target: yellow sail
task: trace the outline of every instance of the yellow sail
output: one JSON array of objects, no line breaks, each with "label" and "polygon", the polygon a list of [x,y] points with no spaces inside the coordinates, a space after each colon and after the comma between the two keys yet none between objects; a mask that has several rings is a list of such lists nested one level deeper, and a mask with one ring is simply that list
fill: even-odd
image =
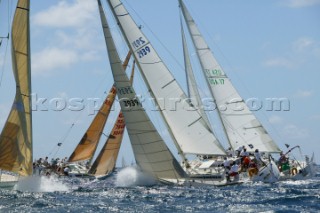
[{"label": "yellow sail", "polygon": [[[108,117],[109,116],[112,105],[115,99],[116,93],[116,88],[113,86],[109,92],[109,93],[103,104],[89,127],[74,151],[69,158],[68,162],[74,162],[81,161],[90,160],[92,159],[95,152],[102,133]],[[127,55],[125,60],[123,64],[124,69],[126,68],[130,59],[131,54],[130,51]]]},{"label": "yellow sail", "polygon": [[14,172],[24,176],[32,175],[32,123],[31,100],[30,94],[31,92],[31,73],[30,60],[29,15],[29,0],[19,0],[17,6],[13,20],[11,36],[12,48],[12,63],[13,71],[16,83],[16,93],[14,102],[11,111],[0,136],[0,169]]},{"label": "yellow sail", "polygon": [[[99,154],[97,158],[90,169],[88,173],[97,176],[101,176],[110,174],[114,170],[116,162],[122,141],[124,131],[125,127],[125,123],[124,118],[122,112],[120,112],[115,123],[113,128],[107,140]],[[132,83],[134,74],[135,60],[133,63],[131,76],[130,79],[131,85]]]}]

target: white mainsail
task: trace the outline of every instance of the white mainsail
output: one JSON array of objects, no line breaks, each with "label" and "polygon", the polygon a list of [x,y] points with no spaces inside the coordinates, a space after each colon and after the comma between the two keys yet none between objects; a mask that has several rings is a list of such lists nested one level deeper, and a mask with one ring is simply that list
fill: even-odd
[{"label": "white mainsail", "polygon": [[[225,151],[221,147],[219,143],[211,131],[206,128],[205,122],[199,113],[188,102],[185,94],[172,75],[160,58],[151,44],[141,31],[129,14],[123,5],[120,0],[109,0],[110,7],[129,46],[133,54],[147,86],[152,96],[154,97],[170,133],[177,148],[185,154],[216,155],[225,155]],[[175,108],[170,108],[170,104],[174,104]],[[163,101],[164,106],[159,102]],[[177,99],[182,102],[177,103]]]},{"label": "white mainsail", "polygon": [[16,83],[16,93],[14,102],[11,111],[2,131],[0,137],[0,169],[1,169],[17,173],[23,176],[28,176],[32,174],[32,126],[31,93],[31,78],[30,47],[29,14],[29,8],[30,4],[29,0],[19,0],[16,9],[13,21],[11,37],[12,47],[12,63],[13,71]]},{"label": "white mainsail", "polygon": [[137,163],[141,168],[141,169],[157,178],[179,179],[186,175],[153,125],[138,99],[134,90],[123,68],[110,31],[102,6],[100,0],[98,0],[99,10],[109,57],[112,72],[117,90],[117,94],[120,101],[121,108],[126,124],[133,150]]},{"label": "white mainsail", "polygon": [[280,150],[259,121],[246,105],[244,101],[231,83],[231,82],[222,69],[214,57],[210,49],[206,43],[193,19],[182,1],[183,0],[178,0],[186,23],[200,62],[204,74],[212,95],[214,97],[218,111],[231,146],[234,150],[240,146],[245,145],[249,151],[253,151],[255,149],[259,149],[259,151],[264,152],[273,153],[280,152]]}]

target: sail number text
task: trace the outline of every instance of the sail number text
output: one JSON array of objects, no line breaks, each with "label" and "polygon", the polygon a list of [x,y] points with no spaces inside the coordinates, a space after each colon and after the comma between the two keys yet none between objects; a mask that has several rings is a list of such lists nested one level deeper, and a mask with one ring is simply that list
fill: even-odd
[{"label": "sail number text", "polygon": [[[134,48],[135,49],[139,49],[138,51],[137,52],[139,58],[141,58],[145,56],[146,55],[151,52],[151,50],[149,46],[147,44],[145,47],[141,47],[147,42],[141,37],[137,39],[131,43]],[[140,50],[139,48],[141,48]]]},{"label": "sail number text", "polygon": [[140,58],[141,58],[148,54],[148,52],[149,54],[151,50],[150,49],[147,45],[146,47],[144,47],[138,51],[137,51],[139,59]]},{"label": "sail number text", "polygon": [[144,43],[145,45],[145,42],[141,36],[140,38],[135,40],[135,41],[132,42],[132,46],[136,49],[137,49],[143,45]]},{"label": "sail number text", "polygon": [[124,87],[122,88],[118,88],[118,93],[121,95],[134,93],[133,92],[132,90],[131,87]]},{"label": "sail number text", "polygon": [[126,107],[130,107],[139,106],[140,104],[138,100],[136,99],[132,100],[123,100],[124,106]]},{"label": "sail number text", "polygon": [[[223,81],[225,81],[224,77],[225,77],[221,70],[219,69],[215,69],[209,70],[211,69],[205,69],[205,72],[210,84],[213,85],[222,85],[226,82]],[[221,77],[223,78],[218,78]]]}]

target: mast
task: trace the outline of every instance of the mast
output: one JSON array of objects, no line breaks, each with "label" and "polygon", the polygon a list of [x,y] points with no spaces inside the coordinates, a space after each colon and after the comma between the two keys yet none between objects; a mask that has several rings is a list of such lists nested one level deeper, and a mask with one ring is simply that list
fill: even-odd
[{"label": "mast", "polygon": [[179,180],[180,178],[185,176],[185,173],[174,157],[157,131],[141,104],[128,78],[121,65],[121,62],[113,40],[100,0],[98,0],[100,16],[102,24],[110,62],[112,73],[115,81],[115,85],[117,89],[117,93],[121,107],[122,112],[125,119],[126,125],[130,140],[137,163],[141,169],[156,178],[167,178]]},{"label": "mast", "polygon": [[32,158],[33,160],[32,151],[32,121],[31,98],[31,74],[30,37],[29,14],[29,8],[30,4],[29,0],[19,0],[17,4],[12,26],[11,39],[12,64],[16,85],[16,92],[14,101],[9,115],[0,136],[0,169],[14,172],[24,176],[28,176],[32,174]]},{"label": "mast", "polygon": [[[185,160],[185,154],[214,155],[225,155],[225,151],[216,145],[217,140],[213,134],[205,126],[205,122],[199,113],[190,104],[185,101],[187,97],[177,82],[159,56],[149,41],[141,31],[129,14],[120,0],[109,0],[108,2],[113,13],[118,23],[124,37],[135,58],[137,64],[152,97],[154,97],[155,101],[166,124],[173,140],[178,150],[181,157]],[[169,104],[172,104],[172,100],[181,99],[183,103],[175,104],[175,108],[171,109]],[[160,99],[164,100],[165,106],[162,104]],[[188,111],[185,109],[190,109],[194,109]]]},{"label": "mast", "polygon": [[[100,108],[97,114],[90,125],[77,146],[74,151],[69,158],[67,162],[72,162],[83,161],[87,160],[91,161],[97,148],[98,144],[104,128],[112,107],[116,94],[116,90],[115,86],[112,86],[104,102]],[[123,64],[123,68],[126,69],[131,56],[129,51]]]},{"label": "mast", "polygon": [[260,152],[275,153],[280,152],[280,150],[264,128],[247,106],[244,101],[236,90],[227,76],[215,58],[200,32],[196,24],[184,4],[182,0],[179,0],[180,7],[183,15],[199,59],[202,69],[204,75],[211,93],[216,103],[221,122],[230,144],[233,149],[246,145],[248,151],[252,152],[258,148]]}]

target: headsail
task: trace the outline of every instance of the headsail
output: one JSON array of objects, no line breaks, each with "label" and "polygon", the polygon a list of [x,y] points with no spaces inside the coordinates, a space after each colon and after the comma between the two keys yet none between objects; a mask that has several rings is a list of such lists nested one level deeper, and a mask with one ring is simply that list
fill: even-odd
[{"label": "headsail", "polygon": [[[114,85],[110,90],[108,95],[100,109],[84,135],[77,146],[74,151],[69,158],[68,162],[74,162],[81,161],[90,160],[92,159],[97,147],[102,133],[111,110],[111,108],[115,99],[116,91],[116,89]],[[129,52],[123,64],[125,70],[127,66],[131,56],[131,53]]]},{"label": "headsail", "polygon": [[[151,44],[133,20],[123,5],[120,0],[110,0],[108,1],[127,43],[134,55],[135,59],[147,86],[151,94],[155,99],[161,115],[162,115],[175,144],[177,148],[185,154],[224,155],[226,152],[217,145],[219,143],[213,134],[205,126],[204,121],[200,114],[188,102],[185,94],[166,66],[162,61]],[[162,105],[162,100],[165,106]]]},{"label": "headsail", "polygon": [[29,0],[19,0],[17,6],[13,20],[11,37],[12,41],[12,63],[13,71],[16,83],[16,93],[14,102],[11,111],[2,131],[0,138],[0,169],[14,172],[24,176],[32,175],[32,126],[31,95],[31,83],[30,48],[29,16],[29,7],[30,3]]},{"label": "headsail", "polygon": [[211,131],[212,131],[209,120],[202,106],[202,102],[201,97],[199,93],[192,67],[189,55],[186,39],[184,32],[182,21],[180,22],[181,26],[181,30],[183,47],[184,59],[185,68],[187,83],[188,94],[188,98],[190,98],[190,103],[195,106],[195,102],[198,106],[198,109],[201,115],[206,123],[207,127]]},{"label": "headsail", "polygon": [[[100,152],[98,156],[91,167],[88,173],[91,174],[96,175],[94,176],[106,175],[110,173],[114,170],[121,144],[125,128],[125,121],[122,113],[120,110],[120,112],[108,138]],[[132,84],[134,73],[135,62],[134,60],[132,67],[132,71],[130,81],[131,85]]]},{"label": "headsail", "polygon": [[157,178],[167,178],[178,179],[184,176],[184,172],[153,125],[138,99],[134,90],[128,78],[121,65],[121,62],[112,37],[100,0],[98,0],[100,15],[108,51],[108,54],[113,75],[117,89],[117,93],[125,121],[135,157],[138,165],[140,166],[142,170],[152,175]]},{"label": "headsail", "polygon": [[271,153],[276,152],[280,152],[280,150],[259,121],[246,105],[244,101],[231,83],[231,82],[222,69],[216,60],[197,27],[193,19],[182,1],[183,0],[178,0],[185,20],[194,45],[204,74],[211,93],[216,102],[216,106],[219,111],[220,116],[231,146],[235,149],[244,145],[248,148],[248,151],[252,151],[255,149],[259,149],[259,151]]}]

